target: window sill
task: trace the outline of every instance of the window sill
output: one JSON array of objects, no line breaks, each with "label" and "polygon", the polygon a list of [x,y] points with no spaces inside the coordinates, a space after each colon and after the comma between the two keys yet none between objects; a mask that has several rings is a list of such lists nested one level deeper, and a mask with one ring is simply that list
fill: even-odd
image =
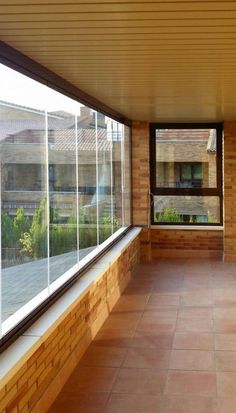
[{"label": "window sill", "polygon": [[160,225],[156,224],[158,225],[151,225],[151,229],[157,229],[176,230],[187,230],[192,231],[190,230],[195,230],[216,231],[223,231],[225,227],[221,226],[211,226],[203,225],[199,226],[195,225]]}]

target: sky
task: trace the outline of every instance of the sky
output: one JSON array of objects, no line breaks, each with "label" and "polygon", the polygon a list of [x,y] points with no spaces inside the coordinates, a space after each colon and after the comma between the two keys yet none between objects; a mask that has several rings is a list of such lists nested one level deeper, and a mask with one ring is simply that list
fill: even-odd
[{"label": "sky", "polygon": [[16,71],[11,69],[4,65],[0,64],[0,99],[9,102],[36,109],[51,111],[59,111],[63,110],[75,114],[79,115],[81,104],[57,92],[38,82],[23,75]]}]

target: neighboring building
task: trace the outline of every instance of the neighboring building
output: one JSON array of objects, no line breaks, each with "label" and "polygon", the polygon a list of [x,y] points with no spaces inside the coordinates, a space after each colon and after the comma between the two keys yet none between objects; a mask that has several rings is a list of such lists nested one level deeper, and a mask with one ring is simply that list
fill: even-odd
[{"label": "neighboring building", "polygon": [[[46,149],[45,128],[45,112],[1,101],[0,106],[0,130],[2,213],[6,212],[10,215],[15,216],[18,208],[23,207],[26,215],[32,216],[35,210],[46,195],[47,182],[47,173],[49,178],[50,205],[56,207],[60,214],[61,221],[66,221],[72,215],[76,205],[75,197],[76,193],[76,153],[78,157],[79,181],[78,190],[80,194],[79,201],[81,210],[88,214],[96,214],[96,198],[98,197],[101,206],[100,211],[103,215],[111,213],[111,196],[114,197],[114,204],[116,208],[114,215],[120,216],[121,200],[120,192],[121,186],[121,140],[119,128],[112,130],[110,124],[102,114],[98,114],[97,121],[98,168],[96,172],[96,137],[94,113],[88,107],[81,107],[81,114],[76,118],[67,112],[52,112],[48,114],[48,149]],[[49,169],[46,172],[45,158],[48,151]],[[111,166],[111,143],[112,145],[112,169]],[[113,182],[113,190],[111,193],[111,182]],[[76,143],[76,129],[77,131],[77,146]],[[98,180],[95,178],[98,171]]]},{"label": "neighboring building", "polygon": [[[214,129],[161,129],[156,131],[156,186],[160,188],[212,188],[216,187],[216,132]],[[205,222],[212,218],[219,219],[219,209],[215,197],[195,197],[194,202],[192,197],[188,196],[156,196],[154,207],[157,221],[160,214],[168,207],[176,211],[184,222]]]}]

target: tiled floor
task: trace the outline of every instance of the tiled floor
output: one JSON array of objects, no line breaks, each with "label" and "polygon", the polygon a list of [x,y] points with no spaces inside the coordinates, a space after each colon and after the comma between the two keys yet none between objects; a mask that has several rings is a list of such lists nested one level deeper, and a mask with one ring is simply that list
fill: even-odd
[{"label": "tiled floor", "polygon": [[212,260],[180,260],[162,260],[140,266],[137,276],[128,287],[62,391],[52,407],[49,413],[208,413],[236,413],[236,265]]}]

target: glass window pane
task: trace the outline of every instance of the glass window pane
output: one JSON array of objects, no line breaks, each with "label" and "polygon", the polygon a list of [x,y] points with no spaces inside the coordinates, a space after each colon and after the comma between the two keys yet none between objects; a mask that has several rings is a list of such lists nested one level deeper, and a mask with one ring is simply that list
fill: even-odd
[{"label": "glass window pane", "polygon": [[217,150],[216,129],[156,129],[156,187],[161,188],[216,188],[217,184],[217,173],[216,168]]},{"label": "glass window pane", "polygon": [[197,180],[198,178],[199,180],[202,179],[202,164],[194,164],[193,167],[193,179]]},{"label": "glass window pane", "polygon": [[67,97],[0,64],[0,89],[1,173],[0,177],[1,187],[1,257],[0,280],[0,336],[27,315],[87,262],[101,250],[100,245],[105,241],[114,239],[113,235],[119,228],[130,224],[130,140],[129,129],[99,113]]},{"label": "glass window pane", "polygon": [[127,228],[131,223],[131,149],[130,128],[127,126],[124,127],[124,172],[123,170],[124,176],[124,224]]},{"label": "glass window pane", "polygon": [[191,164],[183,163],[181,166],[181,179],[184,180],[189,180],[193,177],[192,176],[191,170],[192,172]]},{"label": "glass window pane", "polygon": [[84,106],[80,108],[80,115],[78,119],[77,135],[78,145],[78,166],[79,180],[78,184],[79,198],[79,253],[80,259],[84,258],[88,254],[97,247],[98,242],[97,225],[97,187],[96,164],[96,113],[87,107]]},{"label": "glass window pane", "polygon": [[10,69],[0,65],[0,88],[1,100],[0,104],[1,164],[1,246],[2,268],[2,305],[3,321],[8,318],[32,299],[39,293],[47,287],[48,275],[47,221],[46,166],[46,120],[44,108],[44,103],[46,99],[46,87]]},{"label": "glass window pane", "polygon": [[155,223],[181,223],[185,224],[190,223],[194,224],[205,223],[220,223],[220,201],[219,197],[213,196],[166,196],[160,195],[154,197],[154,219]]},{"label": "glass window pane", "polygon": [[122,225],[122,169],[121,150],[122,134],[121,125],[111,119],[111,128],[112,134],[111,132],[112,144],[112,165],[113,187],[113,232],[117,231]]},{"label": "glass window pane", "polygon": [[97,131],[98,153],[98,206],[99,228],[99,244],[101,244],[112,235],[112,211],[111,198],[112,193],[111,176],[111,149],[112,147],[109,132],[107,129],[107,121],[105,115],[98,113],[97,116]]},{"label": "glass window pane", "polygon": [[77,264],[77,196],[76,173],[76,116],[72,106],[75,102],[53,90],[48,90],[48,94],[54,101],[54,107],[47,111],[48,137],[48,157],[49,199],[49,209],[50,229],[49,238],[50,260],[50,284]]}]

